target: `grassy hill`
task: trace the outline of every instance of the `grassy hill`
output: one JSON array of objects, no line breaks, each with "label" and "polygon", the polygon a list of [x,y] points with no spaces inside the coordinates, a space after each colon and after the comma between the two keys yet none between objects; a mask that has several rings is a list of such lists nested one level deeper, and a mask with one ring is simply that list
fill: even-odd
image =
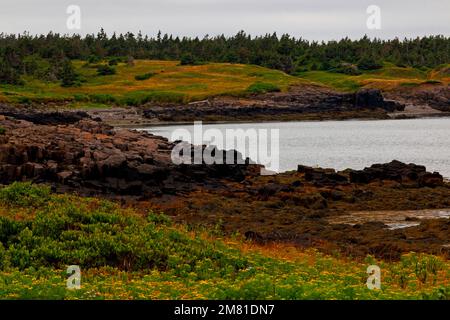
[{"label": "grassy hill", "polygon": [[74,66],[81,79],[81,86],[65,88],[60,86],[60,82],[45,82],[31,78],[25,78],[25,86],[0,85],[0,101],[25,103],[30,101],[43,103],[50,102],[72,101],[75,106],[101,106],[107,104],[137,105],[147,102],[175,102],[180,103],[203,99],[207,97],[221,95],[242,95],[253,92],[286,90],[290,85],[298,84],[306,81],[278,71],[252,65],[216,63],[192,66],[181,66],[178,61],[136,60],[134,66],[129,66],[124,63],[114,66],[117,74],[101,76],[97,74],[97,64],[88,64],[82,61],[75,61]]},{"label": "grassy hill", "polygon": [[[193,230],[189,226],[173,224],[168,216],[148,210],[121,207],[115,203],[99,199],[51,194],[49,188],[25,183],[15,183],[0,190],[0,299],[245,299],[450,299],[450,262],[435,256],[414,254],[405,255],[399,262],[375,261],[370,255],[363,262],[345,257],[324,255],[314,250],[302,250],[288,245],[276,244],[261,246],[245,241],[238,235],[232,238],[226,238],[221,235],[219,227],[207,230]],[[367,277],[366,268],[376,263],[382,270],[382,290],[369,290],[366,285]],[[70,265],[79,265],[81,269],[81,290],[66,290],[66,268]]]},{"label": "grassy hill", "polygon": [[400,86],[415,87],[424,84],[450,84],[450,65],[444,65],[434,69],[420,69],[409,67],[399,67],[389,63],[385,63],[382,69],[368,71],[364,71],[359,75],[351,75],[340,73],[324,71],[310,71],[297,74],[303,79],[329,86],[338,90],[349,91],[353,91],[363,87],[378,88],[384,90],[390,90]]},{"label": "grassy hill", "polygon": [[59,81],[47,82],[24,76],[25,85],[0,85],[0,101],[14,103],[68,103],[69,107],[93,108],[113,105],[139,105],[149,102],[163,102],[184,103],[222,95],[241,96],[252,93],[261,93],[271,91],[286,91],[289,86],[314,83],[327,86],[342,91],[353,91],[363,87],[372,87],[389,90],[399,87],[414,87],[424,84],[450,84],[450,65],[443,65],[434,69],[420,69],[408,67],[402,68],[386,62],[382,69],[361,72],[359,76],[327,71],[309,71],[299,73],[295,76],[288,75],[280,71],[252,65],[218,63],[190,66],[183,66],[176,61],[136,60],[132,67],[123,62],[113,67],[117,72],[112,75],[98,75],[96,68],[106,62],[90,64],[83,61],[74,61],[75,72],[79,74],[79,86],[62,88]]}]

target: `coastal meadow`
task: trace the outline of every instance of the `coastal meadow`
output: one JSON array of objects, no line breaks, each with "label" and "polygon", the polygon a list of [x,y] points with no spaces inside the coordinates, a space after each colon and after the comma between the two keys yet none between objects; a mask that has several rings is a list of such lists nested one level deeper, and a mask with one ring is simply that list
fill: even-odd
[{"label": "coastal meadow", "polygon": [[24,77],[24,85],[0,85],[0,102],[4,102],[24,104],[37,103],[68,103],[69,108],[96,108],[114,105],[138,106],[149,102],[166,103],[186,103],[200,100],[215,96],[230,95],[240,96],[259,93],[287,90],[289,86],[310,82],[281,72],[258,66],[226,63],[210,63],[198,65],[181,65],[179,61],[141,60],[135,60],[131,66],[120,60],[110,67],[111,60],[92,63],[76,59],[73,63],[73,67],[78,76],[78,84],[70,87],[61,86],[58,81],[43,81],[32,76]]},{"label": "coastal meadow", "polygon": [[[384,261],[368,256],[364,259],[357,259],[339,254],[327,255],[315,249],[303,249],[287,244],[270,243],[262,246],[245,240],[238,234],[227,236],[221,234],[220,228],[200,229],[174,223],[170,217],[155,211],[121,205],[111,201],[94,198],[84,198],[68,194],[52,194],[49,187],[27,183],[15,183],[0,189],[0,299],[352,299],[450,299],[450,263],[442,257],[406,252],[399,261]],[[67,288],[67,268],[70,264],[79,266],[81,273],[80,290]],[[378,265],[381,271],[381,290],[370,290],[367,285],[369,265]]]}]

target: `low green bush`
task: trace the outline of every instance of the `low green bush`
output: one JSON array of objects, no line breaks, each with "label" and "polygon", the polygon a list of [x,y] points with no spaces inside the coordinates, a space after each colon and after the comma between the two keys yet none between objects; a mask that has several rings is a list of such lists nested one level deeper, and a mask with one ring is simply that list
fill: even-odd
[{"label": "low green bush", "polygon": [[35,185],[29,182],[22,183],[14,182],[14,183],[4,188],[0,189],[0,200],[8,205],[15,206],[20,206],[35,207],[39,206],[49,200],[50,194],[50,188],[47,186],[41,186]]},{"label": "low green bush", "polygon": [[442,84],[442,82],[438,80],[427,80],[422,83],[424,84],[434,84],[439,85],[437,84]]},{"label": "low green bush", "polygon": [[259,94],[271,92],[278,92],[282,90],[277,86],[273,84],[269,83],[259,82],[257,82],[251,85],[247,88],[247,92],[253,94]]},{"label": "low green bush", "polygon": [[33,100],[29,97],[24,96],[20,96],[16,98],[16,101],[21,104],[30,104],[32,101]]},{"label": "low green bush", "polygon": [[116,98],[113,95],[109,94],[92,94],[90,95],[88,100],[95,103],[108,104],[114,103],[116,102]]},{"label": "low green bush", "polygon": [[73,100],[79,102],[88,102],[89,100],[89,96],[85,94],[74,94],[73,96]]},{"label": "low green bush", "polygon": [[101,60],[101,58],[97,56],[93,55],[92,55],[88,57],[88,63],[92,64],[95,63],[100,62]]},{"label": "low green bush", "polygon": [[[399,262],[377,261],[373,256],[361,261],[347,258],[341,259],[322,254],[316,250],[296,251],[291,247],[275,246],[249,248],[247,244],[237,239],[231,242],[213,238],[213,233],[200,233],[186,226],[174,225],[169,217],[151,211],[146,215],[129,208],[124,208],[110,201],[65,195],[47,195],[48,188],[24,183],[18,183],[0,190],[0,194],[14,194],[10,201],[15,204],[19,203],[18,194],[28,200],[42,193],[45,200],[32,204],[36,207],[32,210],[26,205],[5,210],[5,202],[0,200],[0,299],[210,299],[223,300],[254,299],[359,299],[450,299],[450,290],[447,279],[450,265],[445,258],[413,253],[402,256]],[[382,290],[367,290],[367,265],[378,264],[383,271]],[[82,272],[81,288],[77,290],[66,289],[68,265],[79,265]],[[30,214],[23,216],[21,209]]]},{"label": "low green bush", "polygon": [[15,221],[13,217],[0,217],[0,232],[2,265],[23,270],[30,268],[52,267],[58,269],[63,269],[68,265],[79,265],[86,269],[102,267],[112,267],[122,270],[135,271],[151,269],[169,271],[180,275],[195,269],[198,263],[206,258],[211,259],[211,266],[216,272],[220,272],[230,266],[238,270],[247,266],[246,260],[235,256],[211,243],[190,237],[188,233],[173,227],[170,218],[161,214],[149,213],[146,219],[134,214],[127,214],[116,204],[103,200],[77,198],[72,196],[59,196],[50,194],[48,187],[36,186],[26,183],[16,183],[0,190],[1,199],[12,205],[36,206],[35,217],[27,221]]},{"label": "low green bush", "polygon": [[346,63],[342,63],[337,66],[337,67],[330,70],[332,72],[345,74],[350,75],[361,75],[362,73],[358,68],[357,66],[352,64]]},{"label": "low green bush", "polygon": [[400,86],[403,87],[416,87],[420,85],[420,83],[414,82],[404,82],[400,83]]},{"label": "low green bush", "polygon": [[0,127],[0,135],[4,135],[6,133],[6,129],[2,127]]},{"label": "low green bush", "polygon": [[108,62],[109,67],[110,66],[114,66],[119,64],[121,61],[122,63],[121,58],[115,57],[111,58]]},{"label": "low green bush", "polygon": [[97,68],[97,74],[100,76],[112,75],[116,74],[116,69],[108,65],[99,65]]},{"label": "low green bush", "polygon": [[359,61],[357,65],[357,67],[361,70],[374,70],[381,69],[383,66],[383,64],[379,61],[372,57],[362,57]]},{"label": "low green bush", "polygon": [[139,106],[150,102],[157,103],[181,103],[185,102],[186,96],[181,93],[165,91],[148,91],[146,92],[140,91],[136,92],[132,92],[125,95],[121,100],[121,104],[129,106]]},{"label": "low green bush", "polygon": [[180,65],[194,65],[198,64],[198,62],[195,57],[191,54],[183,54],[180,60]]},{"label": "low green bush", "polygon": [[135,80],[140,81],[146,80],[152,77],[158,73],[154,73],[150,72],[151,73],[146,73],[141,75],[137,75],[135,76]]}]

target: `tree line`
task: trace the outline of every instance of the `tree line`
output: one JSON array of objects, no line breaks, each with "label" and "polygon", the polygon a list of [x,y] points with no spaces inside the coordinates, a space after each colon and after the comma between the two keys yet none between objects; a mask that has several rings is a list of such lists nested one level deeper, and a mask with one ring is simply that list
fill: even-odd
[{"label": "tree line", "polygon": [[177,37],[159,32],[155,37],[144,36],[141,32],[137,34],[130,33],[108,36],[102,28],[97,34],[79,35],[63,35],[51,32],[46,35],[31,35],[27,33],[17,35],[0,33],[0,83],[21,84],[21,76],[30,75],[49,81],[62,81],[63,85],[71,86],[76,76],[70,60],[79,59],[93,62],[119,57],[125,60],[138,59],[180,60],[182,64],[195,64],[207,62],[222,62],[252,64],[280,70],[290,74],[311,70],[333,70],[346,73],[355,74],[361,70],[380,68],[383,62],[390,62],[403,67],[431,68],[450,62],[450,37],[440,36],[429,36],[412,39],[393,39],[389,40],[371,39],[366,36],[358,40],[345,38],[338,41],[318,42],[293,37],[287,34],[278,37],[276,33],[253,37],[242,31],[233,36],[227,37],[223,35],[213,37],[207,36],[201,38]]}]

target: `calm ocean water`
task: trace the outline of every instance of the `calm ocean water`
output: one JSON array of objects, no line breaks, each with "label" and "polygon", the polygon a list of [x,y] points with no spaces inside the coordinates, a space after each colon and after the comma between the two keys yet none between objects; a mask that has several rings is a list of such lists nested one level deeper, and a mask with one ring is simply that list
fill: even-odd
[{"label": "calm ocean water", "polygon": [[[438,171],[445,177],[450,178],[450,118],[437,118],[433,119],[355,121],[294,122],[233,124],[221,124],[203,125],[203,131],[213,128],[221,130],[225,136],[225,129],[270,129],[279,129],[279,144],[280,158],[279,171],[295,170],[298,164],[334,168],[340,170],[348,168],[361,169],[372,164],[389,162],[394,159],[409,163],[425,165],[429,171]],[[171,139],[172,133],[175,129],[184,128],[193,133],[193,125],[150,127],[143,129],[154,134],[163,136]],[[237,148],[241,152],[246,152]]]}]

